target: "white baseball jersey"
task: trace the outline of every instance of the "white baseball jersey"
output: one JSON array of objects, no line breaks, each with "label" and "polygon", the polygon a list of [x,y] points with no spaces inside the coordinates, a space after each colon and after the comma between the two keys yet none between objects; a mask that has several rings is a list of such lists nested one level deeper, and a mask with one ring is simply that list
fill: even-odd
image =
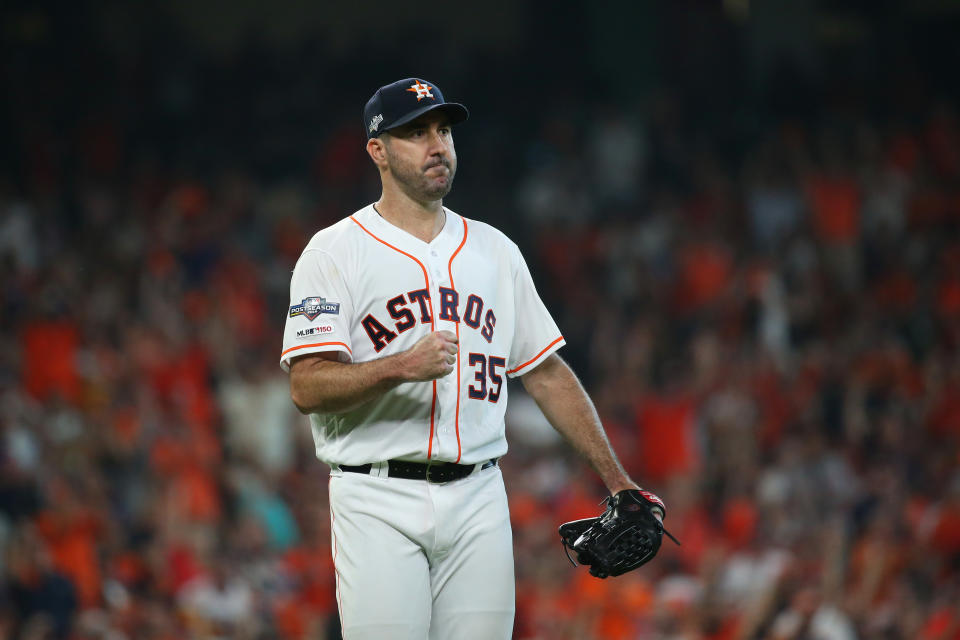
[{"label": "white baseball jersey", "polygon": [[405,383],[354,410],[339,414],[310,415],[318,458],[329,464],[359,465],[391,459],[449,461],[469,465],[507,453],[504,425],[507,391],[506,378],[528,373],[565,342],[537,293],[526,264],[517,246],[498,230],[445,209],[445,226],[429,244],[385,221],[371,205],[314,235],[294,268],[291,284],[291,304],[286,322],[281,366],[288,371],[290,358],[314,352],[336,351],[343,362],[363,362],[405,351],[429,331],[450,330],[460,338],[455,371],[435,381]]}]

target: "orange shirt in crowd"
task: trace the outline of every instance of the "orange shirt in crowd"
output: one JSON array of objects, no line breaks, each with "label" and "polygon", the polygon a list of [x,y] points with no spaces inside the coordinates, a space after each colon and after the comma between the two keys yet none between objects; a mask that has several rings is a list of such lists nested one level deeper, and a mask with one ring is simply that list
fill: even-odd
[{"label": "orange shirt in crowd", "polygon": [[665,396],[649,395],[641,401],[635,415],[637,427],[640,435],[638,444],[643,476],[652,484],[661,483],[670,476],[684,474],[694,470],[699,464],[699,455],[695,442],[694,425],[696,409],[693,399],[686,396]]},{"label": "orange shirt in crowd", "polygon": [[820,175],[810,179],[807,190],[815,231],[819,239],[828,244],[839,245],[849,245],[855,241],[859,233],[861,198],[856,182],[852,178]]},{"label": "orange shirt in crowd", "polygon": [[80,379],[76,366],[76,360],[79,343],[79,336],[77,328],[73,323],[65,320],[38,321],[24,329],[21,338],[23,368],[22,372],[24,388],[32,395],[41,400],[46,400],[58,393],[71,402],[78,402],[81,389]]},{"label": "orange shirt in crowd", "polygon": [[86,608],[97,606],[100,602],[101,590],[101,573],[96,544],[101,528],[98,518],[92,511],[84,509],[78,511],[64,512],[45,511],[38,515],[35,522],[38,532],[49,548],[55,567],[71,581],[76,589],[81,607]]},{"label": "orange shirt in crowd", "polygon": [[943,607],[933,613],[923,626],[920,633],[919,640],[960,640],[960,614],[958,614],[955,607]]},{"label": "orange shirt in crowd", "polygon": [[960,554],[960,499],[947,502],[938,509],[935,522],[930,533],[928,540],[930,546],[945,558],[950,558]]},{"label": "orange shirt in crowd", "polygon": [[314,548],[301,546],[290,549],[283,557],[283,568],[296,586],[296,590],[278,600],[273,607],[274,619],[282,638],[292,640],[313,637],[311,628],[324,621],[329,615],[337,615],[333,576],[335,571],[328,547]]},{"label": "orange shirt in crowd", "polygon": [[711,242],[690,244],[682,253],[680,263],[681,272],[678,280],[677,303],[680,311],[695,311],[717,300],[726,290],[732,281],[733,269],[733,260],[727,247]]}]

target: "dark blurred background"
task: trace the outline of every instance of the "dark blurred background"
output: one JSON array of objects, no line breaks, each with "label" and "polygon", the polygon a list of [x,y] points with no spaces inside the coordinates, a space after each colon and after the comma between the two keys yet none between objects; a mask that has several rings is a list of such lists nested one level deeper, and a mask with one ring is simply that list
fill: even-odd
[{"label": "dark blurred background", "polygon": [[558,522],[595,514],[604,487],[554,436],[520,386],[512,387],[508,425],[512,450],[504,460],[515,532],[518,597],[516,639],[651,638],[660,640],[960,638],[960,82],[960,3],[951,0],[798,2],[601,0],[592,3],[491,0],[484,5],[217,1],[42,3],[7,0],[0,16],[0,637],[37,639],[338,638],[324,466],[314,459],[307,421],[294,410],[278,363],[291,268],[312,233],[378,198],[379,180],[363,150],[361,107],[376,88],[403,76],[424,76],[471,109],[471,119],[455,131],[461,168],[447,206],[498,226],[522,245],[541,293],[568,339],[563,354],[584,378],[627,469],[668,503],[667,524],[684,546],[665,545],[656,562],[616,580],[598,581],[566,564],[555,532]]}]

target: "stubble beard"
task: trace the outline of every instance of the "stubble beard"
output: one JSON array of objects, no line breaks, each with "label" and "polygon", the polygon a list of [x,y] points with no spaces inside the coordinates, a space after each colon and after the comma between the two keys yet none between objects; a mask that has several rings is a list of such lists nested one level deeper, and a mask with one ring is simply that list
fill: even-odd
[{"label": "stubble beard", "polygon": [[[439,201],[451,191],[456,170],[456,161],[445,157],[420,167],[397,157],[388,150],[387,159],[390,171],[398,185],[407,195],[419,202]],[[433,166],[439,164],[445,166],[449,172],[446,182],[435,184],[425,173]]]}]

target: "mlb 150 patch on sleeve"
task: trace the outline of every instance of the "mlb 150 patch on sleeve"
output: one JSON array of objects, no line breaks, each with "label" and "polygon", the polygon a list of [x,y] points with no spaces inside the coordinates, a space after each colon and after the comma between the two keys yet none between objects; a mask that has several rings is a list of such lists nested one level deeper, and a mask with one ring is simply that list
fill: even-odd
[{"label": "mlb 150 patch on sleeve", "polygon": [[303,299],[301,303],[290,306],[289,316],[294,317],[302,315],[311,321],[323,314],[339,315],[340,303],[334,302],[328,302],[324,297],[308,297]]},{"label": "mlb 150 patch on sleeve", "polygon": [[304,339],[319,336],[326,334],[333,333],[334,329],[332,325],[319,325],[310,327],[296,331],[296,339]]}]

